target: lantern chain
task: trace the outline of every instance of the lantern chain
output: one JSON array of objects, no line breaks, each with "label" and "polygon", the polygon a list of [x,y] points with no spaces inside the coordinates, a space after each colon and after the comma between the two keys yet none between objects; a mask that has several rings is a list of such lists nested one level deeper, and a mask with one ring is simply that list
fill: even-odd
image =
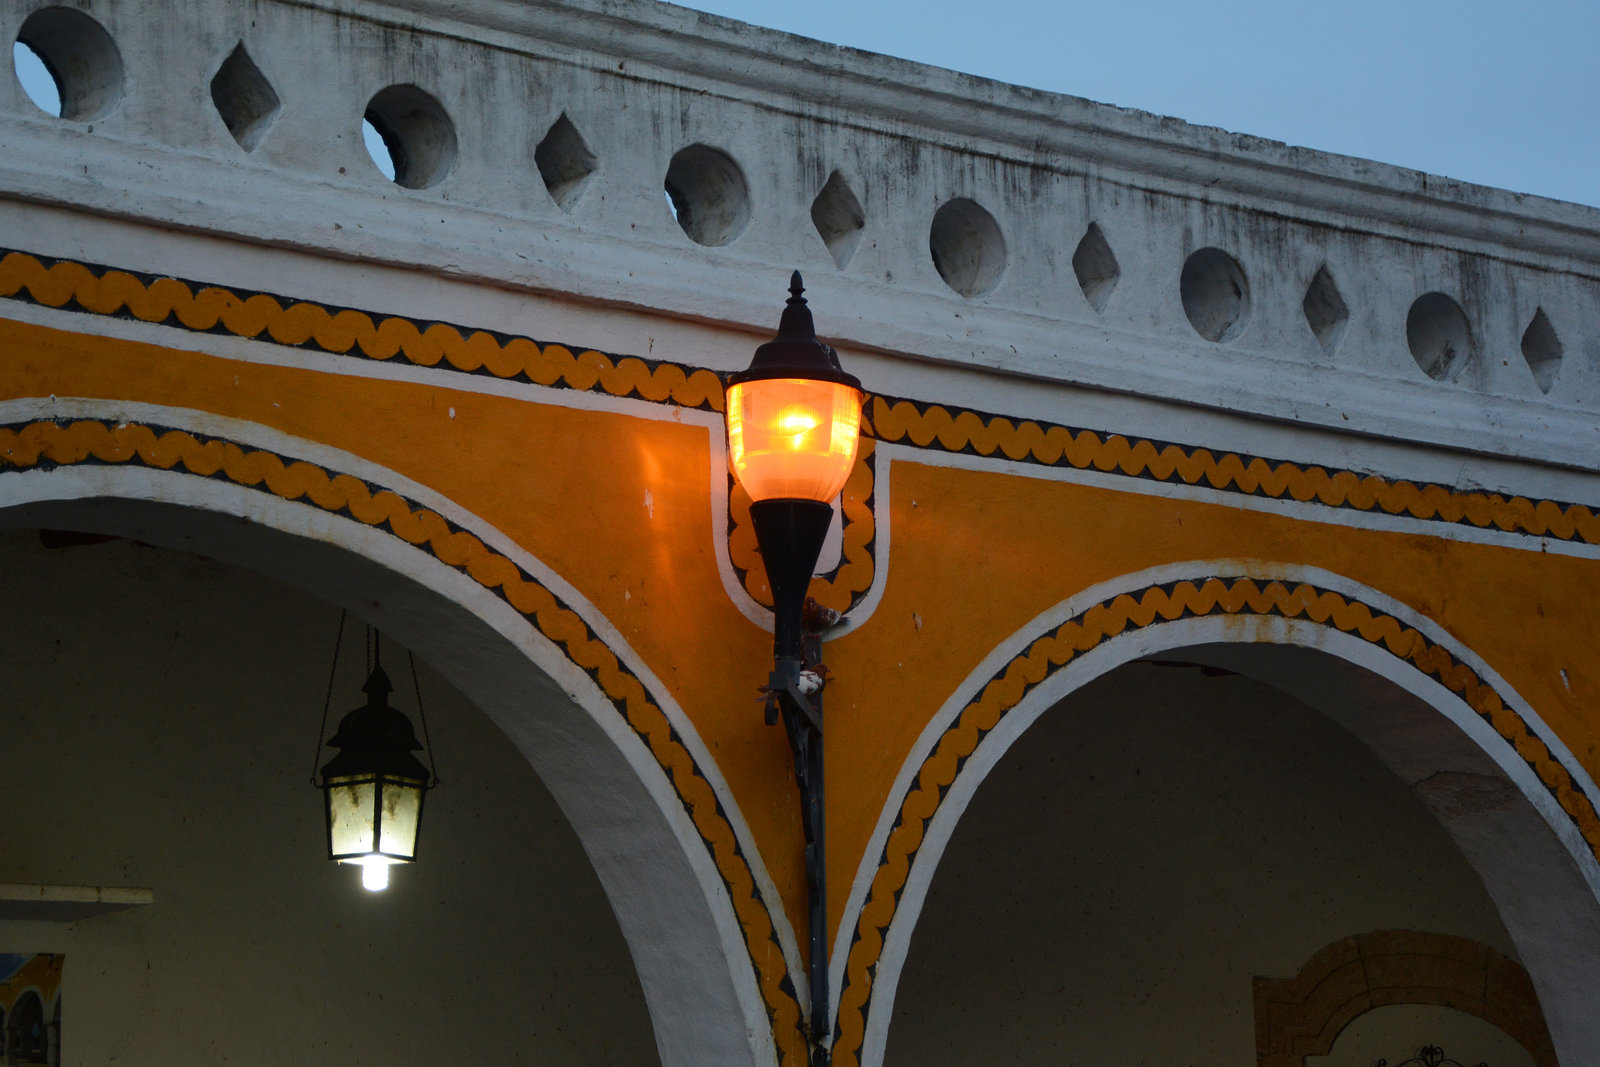
[{"label": "lantern chain", "polygon": [[420,686],[414,652],[407,648],[419,718],[421,722],[426,747],[431,778],[430,788],[440,784],[440,780],[437,774],[434,751],[432,747],[420,690]]},{"label": "lantern chain", "polygon": [[322,759],[328,714],[330,708],[340,651],[346,620],[346,611],[342,608],[338,629],[319,731],[319,738],[314,760],[310,781],[313,787],[318,787],[317,775]]}]

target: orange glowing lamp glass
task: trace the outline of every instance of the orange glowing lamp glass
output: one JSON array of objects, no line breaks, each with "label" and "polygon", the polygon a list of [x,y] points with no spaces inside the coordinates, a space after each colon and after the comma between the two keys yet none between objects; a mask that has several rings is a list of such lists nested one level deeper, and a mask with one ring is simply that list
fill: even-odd
[{"label": "orange glowing lamp glass", "polygon": [[730,455],[734,475],[753,501],[777,499],[803,499],[831,502],[841,491],[851,471],[858,448],[861,411],[861,392],[847,383],[798,378],[777,378],[743,382],[729,387],[727,399]]},{"label": "orange glowing lamp glass", "polygon": [[776,339],[759,347],[750,368],[731,377],[726,400],[730,460],[734,475],[753,501],[804,500],[830,503],[842,489],[852,469],[858,449],[862,398],[859,380],[841,370],[835,351],[815,337],[811,316],[803,296],[800,276],[796,271]]}]

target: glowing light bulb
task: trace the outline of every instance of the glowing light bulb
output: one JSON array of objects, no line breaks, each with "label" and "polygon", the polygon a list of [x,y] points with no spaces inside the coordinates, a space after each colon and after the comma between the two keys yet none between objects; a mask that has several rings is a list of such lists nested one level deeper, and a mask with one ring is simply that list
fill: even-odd
[{"label": "glowing light bulb", "polygon": [[362,885],[366,890],[374,892],[385,890],[389,884],[389,864],[374,857],[362,864]]},{"label": "glowing light bulb", "polygon": [[804,435],[815,429],[821,421],[815,411],[807,407],[799,405],[793,405],[781,411],[776,421],[778,432],[783,435],[792,437],[793,441],[792,447],[798,449],[802,447]]}]

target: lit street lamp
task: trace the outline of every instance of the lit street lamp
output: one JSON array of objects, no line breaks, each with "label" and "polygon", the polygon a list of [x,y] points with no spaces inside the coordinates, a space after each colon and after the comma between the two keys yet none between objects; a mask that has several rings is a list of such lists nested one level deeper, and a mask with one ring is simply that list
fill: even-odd
[{"label": "lit street lamp", "polygon": [[790,743],[801,797],[809,910],[810,1028],[813,1067],[828,1064],[829,1001],[826,932],[823,768],[820,639],[805,633],[806,593],[833,516],[833,504],[853,468],[858,447],[863,394],[859,380],[843,371],[832,348],[817,339],[799,273],[795,272],[776,338],[758,348],[748,369],[729,376],[726,400],[730,461],[735,477],[751,498],[751,517],[774,602],[774,664],[766,691],[766,721],[772,725],[781,714]]}]

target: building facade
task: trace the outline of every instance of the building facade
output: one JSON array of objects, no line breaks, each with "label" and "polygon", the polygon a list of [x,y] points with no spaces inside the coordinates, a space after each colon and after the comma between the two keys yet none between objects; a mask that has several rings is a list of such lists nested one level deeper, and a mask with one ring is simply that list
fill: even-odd
[{"label": "building facade", "polygon": [[[1183,1062],[1291,1067],[1405,1061],[1426,1044],[1465,1064],[1600,1063],[1600,792],[1600,602],[1600,213],[838,49],[665,5],[490,0],[4,3],[0,29],[43,59],[62,91],[59,117],[0,82],[0,558],[8,818],[0,830],[0,952],[61,956],[59,1062],[793,1064],[823,1045],[834,1064]],[[745,497],[728,476],[722,383],[771,334],[796,267],[823,335],[865,385],[864,440],[811,594],[841,616],[824,634],[829,1031],[810,1033],[804,843],[788,744],[759,710],[771,652],[770,596]],[[440,763],[416,862],[379,896],[324,859],[319,797],[306,782],[320,705],[355,706],[363,666],[333,650],[366,623],[388,637],[398,707],[427,709]],[[73,894],[149,890],[106,915]],[[362,145],[364,116],[387,142],[392,181]]]}]

